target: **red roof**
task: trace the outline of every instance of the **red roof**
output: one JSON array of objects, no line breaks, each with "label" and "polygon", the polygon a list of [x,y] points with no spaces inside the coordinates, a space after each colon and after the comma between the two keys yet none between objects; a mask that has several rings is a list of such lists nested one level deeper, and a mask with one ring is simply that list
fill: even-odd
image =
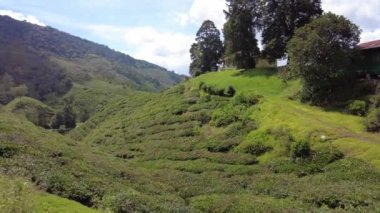
[{"label": "red roof", "polygon": [[374,40],[376,41],[372,41],[359,44],[359,48],[362,49],[369,49],[380,48],[380,40]]}]

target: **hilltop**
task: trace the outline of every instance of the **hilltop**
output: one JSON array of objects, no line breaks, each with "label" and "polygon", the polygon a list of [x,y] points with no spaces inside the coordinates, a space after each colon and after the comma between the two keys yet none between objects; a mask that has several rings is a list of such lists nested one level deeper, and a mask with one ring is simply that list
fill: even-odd
[{"label": "hilltop", "polygon": [[107,47],[60,31],[50,27],[44,27],[24,22],[18,21],[6,16],[0,16],[0,43],[1,47],[0,54],[0,104],[7,104],[18,96],[28,96],[43,102],[56,110],[63,107],[63,99],[70,99],[77,115],[78,122],[83,122],[93,114],[97,106],[135,90],[157,92],[168,88],[182,81],[184,77],[157,65],[141,60],[134,59],[128,55],[115,51]]},{"label": "hilltop", "polygon": [[[46,60],[63,70],[68,77],[76,83],[82,83],[93,78],[112,81],[126,84],[132,88],[151,91],[158,91],[169,87],[181,81],[183,77],[169,71],[164,68],[146,61],[135,59],[128,55],[118,52],[107,47],[69,34],[50,27],[43,27],[25,22],[18,21],[6,16],[0,16],[0,44],[2,45],[1,56],[3,68],[2,73],[13,70],[7,70],[7,64],[11,65],[16,62],[11,57],[18,57],[17,65],[21,67],[25,64],[27,65],[36,60]],[[20,55],[22,60],[20,62]]]},{"label": "hilltop", "polygon": [[[131,91],[99,107],[91,118],[64,136],[36,127],[21,114],[17,116],[11,112],[16,104],[12,103],[1,111],[1,139],[16,148],[17,152],[9,158],[0,158],[3,172],[9,175],[24,176],[40,188],[54,194],[80,202],[85,205],[117,211],[202,212],[283,212],[328,211],[337,210],[353,212],[362,211],[375,211],[379,209],[380,153],[380,135],[365,132],[364,118],[302,104],[291,98],[301,85],[298,80],[284,81],[278,77],[276,69],[255,69],[243,72],[234,70],[206,74],[182,83],[160,93],[152,93]],[[230,88],[234,89],[234,95],[229,94]]]}]

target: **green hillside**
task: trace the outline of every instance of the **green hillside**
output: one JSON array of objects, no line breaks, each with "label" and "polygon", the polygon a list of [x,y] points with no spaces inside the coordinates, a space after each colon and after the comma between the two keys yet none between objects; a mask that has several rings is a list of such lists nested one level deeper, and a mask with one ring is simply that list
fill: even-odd
[{"label": "green hillside", "polygon": [[49,212],[63,212],[90,213],[94,213],[98,211],[84,206],[76,202],[68,200],[63,198],[38,191],[34,188],[31,184],[24,180],[16,178],[9,178],[0,176],[0,186],[2,190],[0,192],[0,209],[5,213],[17,212],[21,213],[26,212],[24,213],[34,212],[38,213]]},{"label": "green hillside", "polygon": [[[33,184],[33,193],[25,198],[38,212],[91,211],[77,203],[70,203],[66,198],[102,211],[125,212],[285,212],[316,212],[323,211],[375,212],[380,210],[380,152],[380,136],[364,132],[363,118],[305,105],[291,99],[300,86],[299,81],[284,81],[277,77],[276,69],[257,69],[243,72],[233,70],[207,74],[191,79],[161,93],[138,92],[117,86],[112,86],[100,81],[86,89],[80,85],[75,85],[71,93],[85,104],[95,101],[98,105],[89,119],[65,135],[36,126],[27,114],[37,109],[48,112],[52,110],[44,104],[31,98],[18,98],[0,109],[0,165],[3,183],[15,176],[22,177]],[[227,94],[231,87],[235,90],[234,98]],[[101,90],[108,87],[110,100],[106,101],[107,93]],[[41,192],[46,192],[60,196],[45,195]],[[100,100],[92,100],[95,95]],[[25,210],[32,207],[22,206]],[[17,199],[9,198],[12,202]]]},{"label": "green hillside", "polygon": [[[0,16],[0,44],[3,46],[0,52],[2,68],[0,70],[0,76],[6,72],[19,81],[28,73],[33,70],[35,74],[42,69],[47,70],[43,75],[57,75],[51,73],[57,70],[63,71],[71,80],[77,83],[90,80],[94,78],[104,80],[122,83],[139,90],[158,91],[169,87],[181,81],[183,77],[168,71],[164,68],[142,60],[138,60],[109,48],[81,38],[73,36],[50,27],[43,27],[15,20],[6,16]],[[14,71],[15,67],[21,69],[22,72]],[[45,77],[45,84],[54,82],[47,82]],[[11,65],[17,62],[17,66]]]},{"label": "green hillside", "polygon": [[[360,44],[362,29],[349,19],[365,23],[363,17],[344,16],[325,11],[324,1],[257,1],[227,0],[208,9],[209,3],[190,1],[178,8],[185,13],[177,14],[178,2],[153,3],[141,2],[90,2],[70,3],[21,1],[16,3],[7,0],[0,11],[0,23],[0,213],[141,213],[217,213],[380,212],[380,76],[372,75],[362,62],[367,60],[366,50],[376,48],[376,41]],[[155,64],[137,59],[103,45],[52,28],[42,23],[48,23],[105,42],[112,46],[183,69],[186,62],[191,77],[181,75]],[[212,16],[219,21],[205,20],[193,36],[200,12],[202,17]],[[287,66],[278,66],[279,58],[288,60]]]},{"label": "green hillside", "polygon": [[[124,161],[124,175],[128,178],[130,186],[140,194],[139,202],[153,210],[164,211],[179,209],[184,211],[229,212],[245,212],[249,211],[264,212],[292,212],[340,210],[349,211],[379,211],[379,156],[380,136],[364,132],[363,118],[301,104],[290,99],[300,86],[298,81],[284,81],[277,77],[274,69],[258,69],[244,72],[230,71],[206,74],[179,85],[160,94],[135,94],[100,108],[94,117],[70,133],[70,137],[88,146],[96,147]],[[294,157],[294,147],[306,141],[311,147],[310,156],[306,159]],[[236,91],[235,98],[206,94],[206,86],[216,91],[233,86]]]}]

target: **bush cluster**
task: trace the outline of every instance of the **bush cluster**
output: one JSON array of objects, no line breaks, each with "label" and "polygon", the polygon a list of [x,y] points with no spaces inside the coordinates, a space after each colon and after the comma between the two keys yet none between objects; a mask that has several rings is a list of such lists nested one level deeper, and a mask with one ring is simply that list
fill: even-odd
[{"label": "bush cluster", "polygon": [[254,92],[243,92],[245,93],[240,93],[240,94],[234,97],[235,104],[241,104],[247,106],[247,107],[255,105],[259,102],[262,97],[262,96],[257,94]]},{"label": "bush cluster", "polygon": [[367,131],[372,132],[380,132],[380,109],[373,109],[368,115],[366,119],[365,124]]},{"label": "bush cluster", "polygon": [[215,95],[225,97],[232,97],[235,95],[236,91],[234,87],[233,86],[229,86],[225,89],[226,88],[219,88],[215,86],[211,85],[207,85],[203,82],[202,81],[199,85],[199,89],[204,92],[210,95]]},{"label": "bush cluster", "polygon": [[247,118],[246,108],[243,106],[235,106],[231,104],[229,104],[223,107],[224,108],[217,109],[212,113],[211,120],[210,124],[217,127],[227,126],[228,125],[238,121],[245,121]]},{"label": "bush cluster", "polygon": [[130,192],[126,191],[128,192],[122,192],[117,194],[113,196],[106,197],[105,202],[107,206],[112,212],[119,213],[140,212],[145,213],[151,212],[151,211],[142,201],[142,200],[137,193]]},{"label": "bush cluster", "polygon": [[10,158],[17,154],[19,152],[19,148],[13,145],[7,144],[1,144],[0,147],[0,157],[5,158]]},{"label": "bush cluster", "polygon": [[360,116],[364,116],[366,114],[367,110],[367,103],[365,101],[359,100],[355,100],[349,104],[347,108],[347,111],[351,114]]},{"label": "bush cluster", "polygon": [[295,162],[308,160],[312,153],[312,152],[310,143],[308,141],[304,140],[300,140],[300,141],[293,142],[291,146],[291,151],[290,156],[292,161]]},{"label": "bush cluster", "polygon": [[270,146],[261,141],[255,141],[255,142],[246,147],[245,146],[245,151],[253,155],[259,156],[265,154],[267,152],[271,151],[273,148]]}]

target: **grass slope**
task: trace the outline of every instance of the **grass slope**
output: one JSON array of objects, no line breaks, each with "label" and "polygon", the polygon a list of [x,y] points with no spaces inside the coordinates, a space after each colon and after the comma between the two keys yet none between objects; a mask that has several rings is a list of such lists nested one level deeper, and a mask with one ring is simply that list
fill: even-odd
[{"label": "grass slope", "polygon": [[94,213],[98,211],[84,206],[76,202],[62,198],[57,196],[44,193],[36,189],[28,182],[20,178],[8,177],[0,175],[0,211],[4,213],[11,213],[15,212],[20,213],[28,213],[32,212],[41,213],[73,212],[78,213]]},{"label": "grass slope", "polygon": [[[297,90],[298,82],[293,81],[284,83],[269,71],[262,70],[253,72],[241,73],[234,71],[229,71],[221,73],[213,73],[207,74],[193,81],[193,86],[201,81],[224,88],[230,85],[236,87],[238,92],[250,91],[254,91],[264,96],[264,101],[256,108],[252,114],[252,118],[259,123],[260,128],[249,135],[245,143],[239,146],[245,146],[251,139],[268,130],[279,128],[286,128],[293,135],[299,138],[305,138],[312,135],[317,138],[321,136],[327,137],[325,140],[330,141],[344,151],[349,156],[356,157],[371,162],[380,172],[380,164],[379,160],[380,152],[380,136],[377,134],[371,134],[366,132],[363,125],[364,119],[361,117],[348,115],[337,112],[327,111],[323,109],[302,104],[295,101],[291,101],[287,97]],[[270,156],[262,156],[265,158]],[[273,153],[268,154],[273,156]]]},{"label": "grass slope", "polygon": [[[122,176],[126,178],[133,192],[122,195],[132,199],[140,210],[144,208],[164,212],[180,211],[185,212],[245,212],[249,211],[264,212],[347,211],[379,211],[380,205],[379,185],[380,181],[379,153],[380,149],[379,135],[366,133],[363,129],[362,118],[343,114],[301,104],[288,99],[299,89],[299,82],[293,81],[285,82],[277,77],[274,69],[259,69],[243,72],[233,70],[217,73],[209,73],[181,84],[160,94],[135,93],[110,104],[99,107],[95,115],[85,123],[69,134],[72,138],[81,142],[84,146],[96,148],[123,161]],[[247,106],[233,98],[209,95],[198,88],[201,83],[222,89],[232,85],[236,90],[236,96],[258,94],[262,96],[257,104]],[[310,141],[313,151],[312,160],[296,162],[290,160],[290,148],[295,142],[305,140]]]}]

